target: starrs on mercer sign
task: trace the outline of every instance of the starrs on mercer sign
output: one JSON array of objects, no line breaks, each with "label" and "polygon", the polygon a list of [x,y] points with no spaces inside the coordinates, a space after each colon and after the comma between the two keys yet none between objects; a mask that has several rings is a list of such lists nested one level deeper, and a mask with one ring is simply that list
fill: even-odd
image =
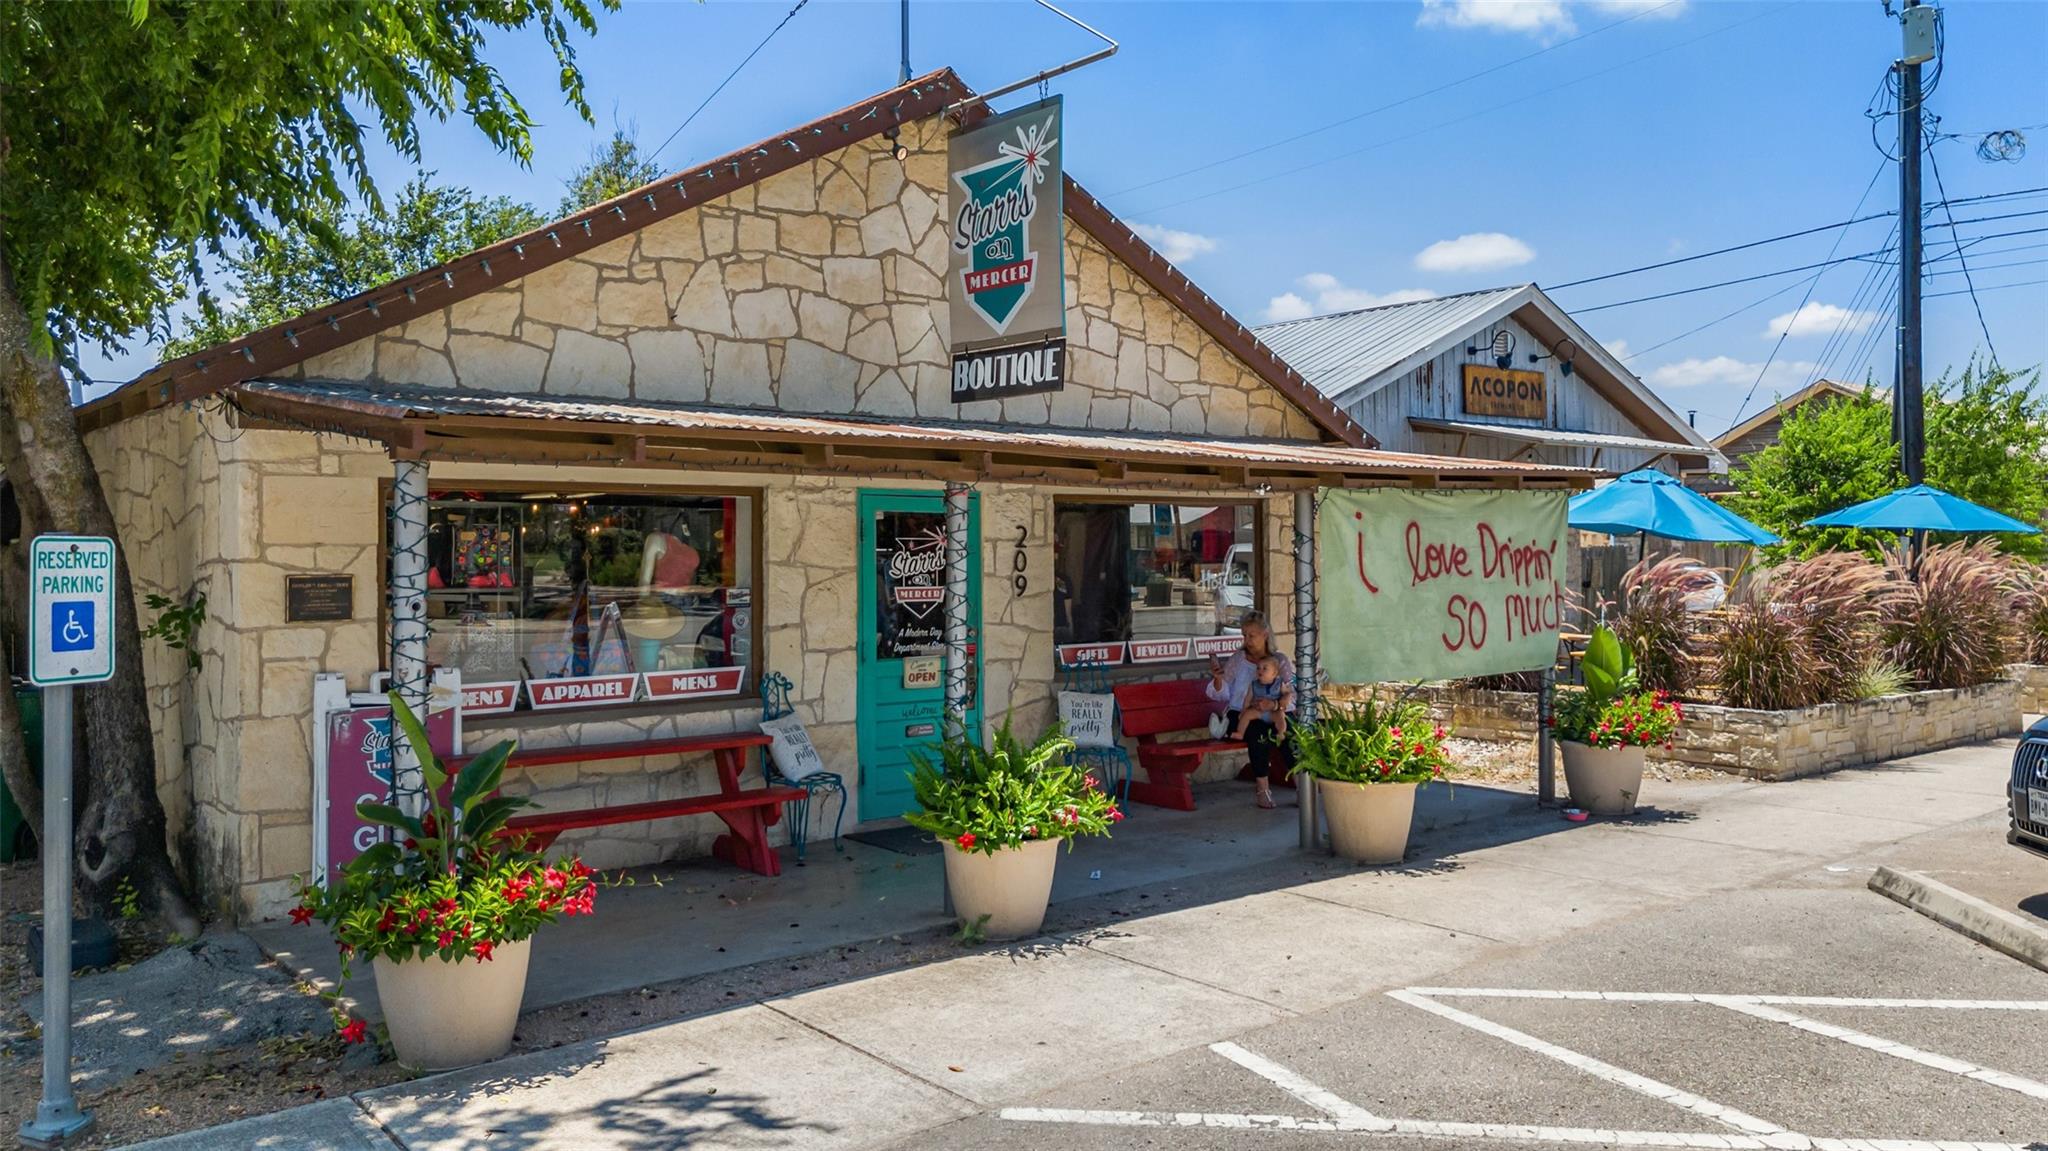
[{"label": "starrs on mercer sign", "polygon": [[952,197],[948,281],[953,359],[952,397],[955,403],[1059,390],[1065,375],[1061,102],[1055,97],[989,119],[950,138],[948,155]]},{"label": "starrs on mercer sign", "polygon": [[45,535],[34,538],[30,556],[30,681],[40,686],[101,682],[112,677],[114,666],[115,543],[107,537]]}]

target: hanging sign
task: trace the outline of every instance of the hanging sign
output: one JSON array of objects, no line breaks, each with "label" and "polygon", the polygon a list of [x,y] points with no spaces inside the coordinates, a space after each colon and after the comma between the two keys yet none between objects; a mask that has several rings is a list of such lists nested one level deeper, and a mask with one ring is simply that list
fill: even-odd
[{"label": "hanging sign", "polygon": [[29,677],[34,684],[46,687],[107,681],[114,674],[114,628],[115,546],[111,538],[61,535],[38,535],[32,542],[29,566]]},{"label": "hanging sign", "polygon": [[1566,556],[1566,495],[1561,492],[1456,491],[1440,492],[1385,489],[1366,491],[1332,490],[1325,495],[1317,523],[1324,563],[1320,580],[1321,658],[1332,681],[1350,683],[1447,679],[1540,669],[1554,662],[1565,602],[1562,572]]},{"label": "hanging sign", "polygon": [[954,403],[1057,390],[1063,386],[1066,363],[1064,333],[1062,103],[1058,96],[989,119],[950,138],[948,149],[952,217],[947,281],[954,369],[952,390]]},{"label": "hanging sign", "polygon": [[925,690],[939,687],[942,681],[944,656],[912,656],[902,661],[901,687],[905,690]]},{"label": "hanging sign", "polygon": [[1490,365],[1466,364],[1463,368],[1463,410],[1468,414],[1518,418],[1543,419],[1547,414],[1546,378],[1543,372],[1498,368]]},{"label": "hanging sign", "polygon": [[737,695],[743,684],[746,669],[743,665],[645,673],[645,683],[649,698],[655,700],[672,700],[721,697]]}]

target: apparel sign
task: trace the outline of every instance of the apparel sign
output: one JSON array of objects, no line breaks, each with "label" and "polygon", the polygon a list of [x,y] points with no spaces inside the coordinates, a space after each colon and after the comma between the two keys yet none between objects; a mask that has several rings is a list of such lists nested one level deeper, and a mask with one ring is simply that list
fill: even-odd
[{"label": "apparel sign", "polygon": [[1320,587],[1322,622],[1320,655],[1332,681],[1356,683],[1445,679],[1536,670],[1554,662],[1566,600],[1561,574],[1565,558],[1567,496],[1560,492],[1421,492],[1386,490],[1327,492],[1317,522],[1325,562]]},{"label": "apparel sign", "polygon": [[1063,386],[1066,363],[1064,334],[1062,104],[1058,96],[983,121],[977,128],[952,135],[947,156],[953,194],[948,290],[954,360],[953,401],[960,402],[1058,390]]}]

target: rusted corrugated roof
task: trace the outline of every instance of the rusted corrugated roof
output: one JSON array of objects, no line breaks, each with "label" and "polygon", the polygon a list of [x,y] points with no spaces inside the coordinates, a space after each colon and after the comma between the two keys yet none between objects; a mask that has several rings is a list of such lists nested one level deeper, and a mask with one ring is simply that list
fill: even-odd
[{"label": "rusted corrugated roof", "polygon": [[412,421],[432,432],[443,421],[450,433],[475,418],[533,420],[538,428],[566,429],[570,425],[645,434],[655,431],[728,442],[734,438],[844,446],[941,448],[969,452],[1033,452],[1079,460],[1122,459],[1173,461],[1218,466],[1337,472],[1352,475],[1526,477],[1560,480],[1596,475],[1592,469],[1394,452],[1323,443],[1217,438],[935,420],[890,420],[703,405],[317,381],[263,380],[240,384],[230,393],[246,410],[273,418],[292,419],[306,407],[376,421]]}]

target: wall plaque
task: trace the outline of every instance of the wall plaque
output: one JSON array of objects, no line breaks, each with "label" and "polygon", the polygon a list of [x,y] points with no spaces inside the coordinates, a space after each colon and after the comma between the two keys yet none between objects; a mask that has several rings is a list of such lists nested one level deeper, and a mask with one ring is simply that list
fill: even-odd
[{"label": "wall plaque", "polygon": [[1536,419],[1543,419],[1548,415],[1546,377],[1542,372],[1498,368],[1490,365],[1466,364],[1463,368],[1463,409],[1466,414]]},{"label": "wall plaque", "polygon": [[285,622],[322,622],[347,621],[353,619],[353,576],[345,574],[287,575],[286,580]]}]

